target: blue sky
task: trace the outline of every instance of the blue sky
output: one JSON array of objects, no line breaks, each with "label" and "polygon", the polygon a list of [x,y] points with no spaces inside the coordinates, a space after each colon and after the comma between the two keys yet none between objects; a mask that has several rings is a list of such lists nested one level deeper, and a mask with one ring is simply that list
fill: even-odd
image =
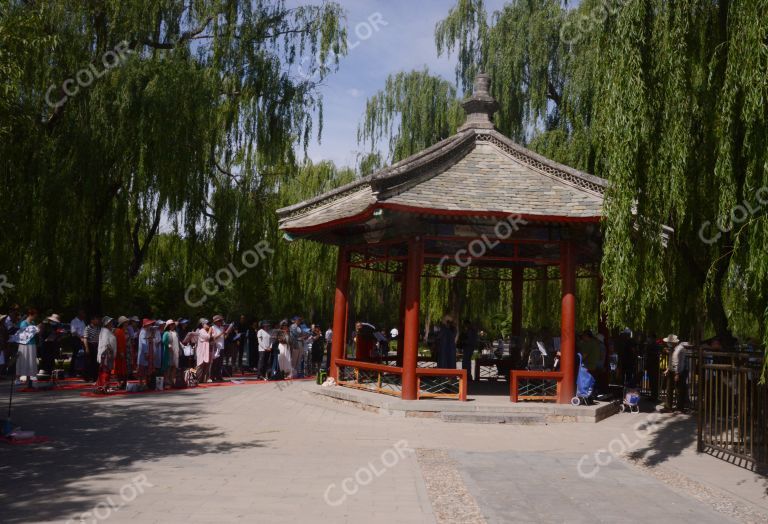
[{"label": "blue sky", "polygon": [[[384,86],[387,76],[393,73],[428,67],[431,72],[454,83],[455,56],[438,58],[434,43],[434,27],[456,2],[449,0],[336,0],[346,9],[350,49],[347,56],[341,58],[339,69],[325,80],[321,89],[324,99],[324,126],[321,144],[314,140],[309,149],[309,156],[313,161],[332,160],[339,166],[354,166],[357,152],[356,130],[364,112],[366,99]],[[489,14],[503,6],[505,0],[485,0]],[[376,31],[372,30],[375,20],[380,20]]]}]

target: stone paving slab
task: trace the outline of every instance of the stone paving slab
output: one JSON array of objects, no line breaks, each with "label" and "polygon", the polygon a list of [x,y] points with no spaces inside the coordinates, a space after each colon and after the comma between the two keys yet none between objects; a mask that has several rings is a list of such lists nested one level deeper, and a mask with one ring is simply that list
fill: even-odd
[{"label": "stone paving slab", "polygon": [[549,422],[598,422],[616,413],[618,409],[611,403],[604,403],[585,406],[573,406],[569,404],[558,404],[547,402],[523,402],[513,403],[506,398],[506,402],[499,402],[496,397],[488,401],[481,397],[464,402],[451,399],[407,401],[391,396],[341,386],[325,387],[310,383],[306,383],[301,386],[311,394],[333,398],[355,404],[359,407],[383,414],[399,416],[425,416],[444,412],[457,413],[492,413],[497,415],[526,413],[543,414]]},{"label": "stone paving slab", "polygon": [[638,474],[636,470],[616,460],[605,466],[598,466],[593,457],[581,462],[583,472],[596,474],[591,478],[581,478],[578,466],[584,454],[554,454],[507,452],[486,453],[454,451],[450,455],[455,460],[469,490],[478,502],[488,522],[572,523],[675,522],[714,524],[736,521],[714,513],[699,502],[670,491],[664,484],[652,478]]},{"label": "stone paving slab", "polygon": [[[557,460],[603,449],[622,436],[630,436],[638,460],[649,461],[648,472],[633,466],[624,485],[605,481],[599,488],[605,499],[619,506],[635,487],[651,480],[667,498],[674,496],[697,505],[705,515],[720,520],[748,502],[766,508],[765,479],[708,456],[689,454],[696,433],[689,417],[667,416],[656,432],[635,440],[635,428],[647,415],[616,415],[598,424],[513,425],[503,424],[448,424],[436,418],[386,417],[308,394],[298,382],[279,388],[272,384],[96,399],[61,393],[45,393],[23,396],[14,401],[14,422],[53,440],[37,446],[0,446],[0,494],[2,523],[63,522],[94,510],[106,518],[85,518],[89,522],[325,522],[442,522],[426,488],[429,473],[413,452],[392,458],[398,444],[438,456],[442,453],[475,453],[503,458],[507,453]],[[663,467],[691,475],[711,491],[701,491],[690,482],[674,485],[655,476]],[[595,491],[580,479],[568,477],[565,492]],[[480,470],[488,479],[507,470],[492,461]],[[730,491],[730,498],[709,502],[719,486]],[[554,516],[563,516],[556,499],[544,497]],[[502,489],[512,505],[513,485],[502,477]],[[745,514],[744,522],[768,522],[754,512]],[[624,522],[647,522],[641,515],[626,513]],[[471,477],[457,476],[474,495],[481,491],[470,485]],[[488,505],[476,494],[481,507]],[[0,383],[0,397],[7,393]]]}]

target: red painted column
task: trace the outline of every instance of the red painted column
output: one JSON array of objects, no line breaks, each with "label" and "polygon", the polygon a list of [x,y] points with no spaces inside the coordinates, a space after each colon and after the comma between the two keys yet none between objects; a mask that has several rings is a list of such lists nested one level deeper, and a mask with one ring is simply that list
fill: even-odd
[{"label": "red painted column", "polygon": [[564,376],[561,389],[560,403],[569,403],[575,392],[576,330],[576,303],[575,299],[576,269],[573,244],[568,240],[561,244],[560,264],[562,297],[561,308],[561,370]]},{"label": "red painted column", "polygon": [[400,298],[397,329],[398,329],[397,348],[397,366],[401,368],[403,364],[404,346],[404,328],[405,310],[406,282],[407,264],[403,262],[403,271],[400,277]]},{"label": "red painted column", "polygon": [[423,241],[419,236],[408,240],[408,258],[405,282],[405,303],[403,357],[402,393],[403,400],[415,400],[417,396],[417,387],[416,372],[418,352],[419,330],[420,284],[423,263]]},{"label": "red painted column", "polygon": [[338,254],[336,287],[334,308],[332,341],[330,375],[338,380],[338,370],[336,366],[336,360],[341,359],[345,357],[345,336],[348,305],[348,300],[350,273],[350,263],[349,253],[346,248],[340,246]]},{"label": "red painted column", "polygon": [[513,297],[512,318],[512,336],[519,336],[522,334],[523,294],[523,276],[524,268],[521,266],[514,266],[512,269],[512,289]]}]

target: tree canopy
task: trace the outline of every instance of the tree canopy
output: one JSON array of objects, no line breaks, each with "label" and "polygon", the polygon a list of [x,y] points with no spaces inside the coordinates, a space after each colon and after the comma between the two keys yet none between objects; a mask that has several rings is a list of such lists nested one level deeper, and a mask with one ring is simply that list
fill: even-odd
[{"label": "tree canopy", "polygon": [[[731,335],[768,337],[764,327],[768,316],[766,238],[767,153],[768,33],[768,2],[628,0],[623,2],[585,0],[575,6],[556,0],[512,0],[489,17],[482,0],[458,0],[435,29],[436,51],[457,56],[456,87],[466,91],[479,68],[492,75],[492,93],[501,104],[494,123],[503,132],[543,155],[610,180],[604,219],[604,256],[600,271],[604,279],[602,307],[612,325],[676,331],[695,338],[716,334],[728,341]],[[455,102],[455,93],[447,88],[430,101],[422,84],[397,81],[418,73],[400,73],[390,78],[382,92],[371,98],[362,128],[362,139],[389,137],[390,155],[397,161],[404,143],[433,143],[440,137],[432,130],[405,122],[423,111],[438,121]],[[533,306],[545,317],[551,306],[538,301]],[[662,225],[675,229],[665,246]],[[408,100],[406,105],[381,102]],[[404,140],[404,133],[419,133]]]}]

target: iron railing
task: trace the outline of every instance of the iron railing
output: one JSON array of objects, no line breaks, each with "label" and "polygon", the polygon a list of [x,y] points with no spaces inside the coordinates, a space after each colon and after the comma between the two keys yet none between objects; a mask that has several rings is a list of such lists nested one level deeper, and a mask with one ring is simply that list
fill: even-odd
[{"label": "iron railing", "polygon": [[[402,380],[403,368],[375,363],[342,359],[335,361],[338,368],[338,378],[337,383],[342,386],[401,397],[402,399]],[[416,367],[417,391],[417,399],[428,398],[446,398],[466,401],[467,395],[467,372],[463,370],[454,370],[431,367]],[[429,366],[429,362],[423,362]]]},{"label": "iron railing", "polygon": [[752,468],[762,468],[768,466],[768,385],[760,383],[763,359],[756,353],[716,352],[699,352],[697,375],[702,379],[697,382],[697,414],[698,430],[697,447],[700,452],[708,452],[733,462],[742,461],[742,465]]}]

